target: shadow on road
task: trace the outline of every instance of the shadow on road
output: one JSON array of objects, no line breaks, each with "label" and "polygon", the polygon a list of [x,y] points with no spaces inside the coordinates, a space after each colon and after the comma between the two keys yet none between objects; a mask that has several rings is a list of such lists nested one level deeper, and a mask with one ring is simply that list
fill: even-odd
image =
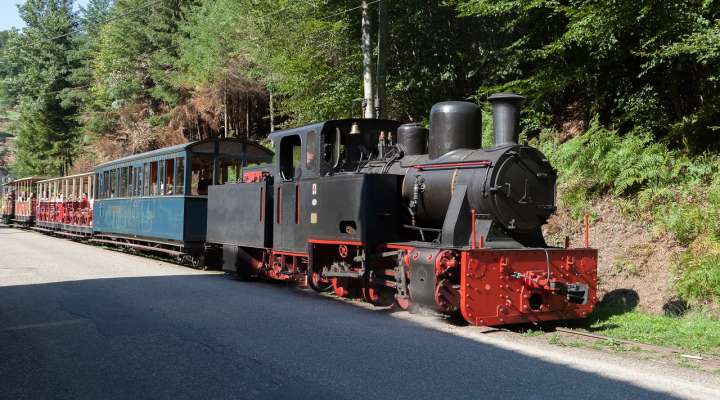
[{"label": "shadow on road", "polygon": [[361,398],[424,399],[668,399],[673,397],[629,384],[416,325],[411,322],[387,316],[388,310],[369,310],[274,285],[251,282],[236,282],[219,275],[172,276],[102,279],[0,287],[0,398],[26,399],[49,398],[133,398],[176,399],[193,398],[324,399]]}]

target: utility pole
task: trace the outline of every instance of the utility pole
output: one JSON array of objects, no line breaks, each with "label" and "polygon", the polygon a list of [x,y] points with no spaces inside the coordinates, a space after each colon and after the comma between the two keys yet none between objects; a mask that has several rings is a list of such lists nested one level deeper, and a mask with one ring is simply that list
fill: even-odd
[{"label": "utility pole", "polygon": [[228,136],[228,114],[227,109],[228,105],[227,96],[227,78],[225,78],[224,83],[223,95],[224,97],[224,137],[227,138]]},{"label": "utility pole", "polygon": [[374,98],[374,90],[372,64],[371,35],[371,25],[368,1],[362,0],[361,5],[362,10],[361,31],[361,45],[363,56],[363,79],[364,101],[363,99],[364,118],[374,118],[375,115],[374,110],[375,103]]},{"label": "utility pole", "polygon": [[380,0],[378,3],[378,28],[377,51],[377,71],[376,75],[377,85],[377,91],[374,105],[375,109],[376,117],[381,119],[386,117],[385,103],[386,73],[387,34],[387,8],[385,0]]}]

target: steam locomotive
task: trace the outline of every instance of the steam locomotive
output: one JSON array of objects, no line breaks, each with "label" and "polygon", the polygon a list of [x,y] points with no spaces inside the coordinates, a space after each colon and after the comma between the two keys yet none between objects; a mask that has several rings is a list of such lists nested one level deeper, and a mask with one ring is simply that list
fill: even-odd
[{"label": "steam locomotive", "polygon": [[547,246],[541,228],[555,210],[556,172],[539,150],[518,143],[519,107],[523,97],[512,94],[495,94],[489,98],[493,106],[493,147],[481,146],[482,112],[477,105],[465,102],[440,102],[431,108],[429,130],[421,125],[374,119],[333,120],[276,132],[270,135],[276,154],[259,145],[236,139],[212,139],[135,155],[98,166],[93,173],[50,179],[28,178],[5,186],[8,194],[2,213],[4,220],[76,239],[164,253],[197,267],[220,258],[223,270],[238,279],[262,278],[290,282],[345,298],[362,300],[378,306],[419,307],[450,315],[460,315],[471,324],[488,326],[580,318],[591,312],[596,302],[597,252],[585,242],[581,248]]},{"label": "steam locomotive", "polygon": [[597,252],[586,244],[584,248],[557,248],[546,245],[541,229],[555,209],[556,172],[538,149],[517,143],[520,95],[498,93],[489,98],[493,105],[494,147],[481,148],[482,112],[479,106],[465,102],[440,102],[431,109],[429,130],[418,124],[401,124],[394,121],[363,119],[335,120],[277,132],[270,137],[277,152],[274,163],[245,171],[243,183],[212,186],[208,195],[207,242],[223,247],[223,270],[243,279],[255,276],[307,284],[318,292],[332,291],[336,296],[363,300],[379,306],[395,303],[404,308],[418,306],[449,314],[460,313],[469,323],[486,326],[586,317],[596,302]]}]

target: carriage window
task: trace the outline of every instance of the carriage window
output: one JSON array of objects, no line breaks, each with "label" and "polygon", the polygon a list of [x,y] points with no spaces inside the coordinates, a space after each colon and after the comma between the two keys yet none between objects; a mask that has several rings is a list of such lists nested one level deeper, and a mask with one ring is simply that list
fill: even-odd
[{"label": "carriage window", "polygon": [[142,167],[136,168],[137,172],[136,193],[137,196],[142,196],[143,194],[144,182],[144,166],[140,166]]},{"label": "carriage window", "polygon": [[150,162],[150,173],[149,175],[150,187],[149,195],[154,196],[158,195],[158,162]]},{"label": "carriage window", "polygon": [[191,159],[191,195],[207,195],[208,191],[208,186],[212,184],[213,178],[213,159],[209,157],[202,157],[195,154]]},{"label": "carriage window", "polygon": [[108,171],[104,171],[101,178],[102,192],[102,197],[105,198],[109,198],[109,190],[110,192],[109,183],[109,173]]},{"label": "carriage window", "polygon": [[150,174],[150,166],[147,162],[144,165],[144,177],[143,196],[149,196],[150,194],[150,183],[151,179]]},{"label": "carriage window", "polygon": [[168,159],[170,160],[165,160],[164,165],[165,170],[164,179],[164,193],[162,194],[168,195],[172,195],[174,188],[174,159]]},{"label": "carriage window", "polygon": [[122,168],[118,171],[120,171],[119,187],[118,196],[121,197],[125,197],[127,194],[128,176],[128,172],[127,168]]},{"label": "carriage window", "polygon": [[310,170],[315,170],[317,163],[316,154],[317,150],[317,135],[315,131],[310,131],[306,137],[306,168]]},{"label": "carriage window", "polygon": [[280,160],[280,171],[281,177],[285,180],[293,180],[297,176],[299,176],[299,169],[301,154],[301,143],[299,135],[291,135],[281,139],[279,156]]},{"label": "carriage window", "polygon": [[175,188],[175,194],[183,195],[185,194],[184,189],[184,161],[185,161],[184,157],[177,157],[176,160],[176,165]]},{"label": "carriage window", "polygon": [[132,195],[135,196],[139,196],[139,193],[141,186],[140,178],[141,174],[140,168],[134,167],[133,168],[133,190]]},{"label": "carriage window", "polygon": [[110,178],[110,192],[109,194],[111,198],[116,197],[116,192],[117,184],[116,177],[117,175],[116,170],[111,170],[109,180]]},{"label": "carriage window", "polygon": [[130,197],[134,195],[134,184],[135,186],[134,174],[135,172],[133,167],[129,166],[128,168],[127,166],[128,174],[128,175],[127,196]]},{"label": "carriage window", "polygon": [[162,161],[158,161],[159,174],[158,176],[159,184],[159,188],[158,195],[164,195],[165,193],[165,164],[164,160]]}]

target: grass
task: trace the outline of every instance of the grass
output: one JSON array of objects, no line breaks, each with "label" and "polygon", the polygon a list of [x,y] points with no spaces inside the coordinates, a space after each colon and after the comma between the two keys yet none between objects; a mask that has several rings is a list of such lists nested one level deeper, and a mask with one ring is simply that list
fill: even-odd
[{"label": "grass", "polygon": [[530,337],[541,336],[545,333],[541,330],[537,330],[529,329],[521,333],[523,337]]},{"label": "grass", "polygon": [[720,354],[720,320],[704,312],[697,310],[680,317],[673,317],[649,314],[637,311],[630,311],[624,312],[616,306],[600,306],[591,316],[589,330],[612,338],[636,341],[642,343],[673,347],[685,350],[710,354]]},{"label": "grass", "polygon": [[621,257],[615,260],[612,265],[612,275],[631,276],[638,276],[638,268],[634,262],[625,259]]},{"label": "grass", "polygon": [[683,359],[678,363],[678,365],[685,368],[694,369],[700,369],[700,366],[693,362],[689,360]]}]

